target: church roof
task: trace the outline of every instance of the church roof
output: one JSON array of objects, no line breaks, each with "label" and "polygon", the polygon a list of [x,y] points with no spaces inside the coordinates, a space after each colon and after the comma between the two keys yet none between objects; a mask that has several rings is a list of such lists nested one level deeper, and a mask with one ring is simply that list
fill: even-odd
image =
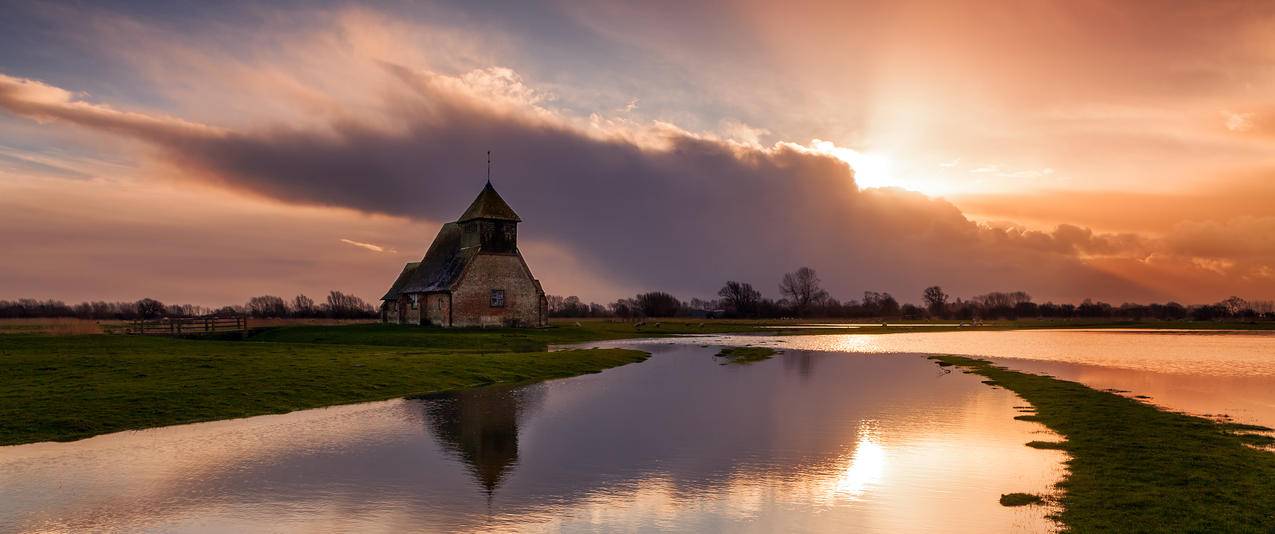
[{"label": "church roof", "polygon": [[449,290],[459,277],[468,263],[477,253],[479,247],[461,248],[462,227],[457,223],[445,223],[441,229],[421,262],[407,264],[397,280],[382,300],[395,300],[402,293],[416,293]]},{"label": "church roof", "polygon": [[421,262],[413,262],[411,263],[407,263],[404,268],[382,300],[391,299],[395,299],[399,293],[400,288],[407,282],[413,272],[417,269]]},{"label": "church roof", "polygon": [[481,192],[457,222],[464,222],[475,219],[494,219],[520,222],[521,219],[488,182]]}]

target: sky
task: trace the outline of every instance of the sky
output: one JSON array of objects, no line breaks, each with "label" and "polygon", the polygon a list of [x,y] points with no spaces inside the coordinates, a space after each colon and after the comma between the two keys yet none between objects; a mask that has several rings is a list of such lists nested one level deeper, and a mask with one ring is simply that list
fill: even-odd
[{"label": "sky", "polygon": [[1275,5],[1268,2],[705,2],[375,2],[0,2],[0,282],[0,299],[134,300],[143,296],[208,306],[238,303],[260,294],[321,296],[333,288],[377,300],[407,261],[418,261],[441,224],[457,218],[485,183],[486,151],[493,152],[492,183],[523,218],[519,247],[548,293],[606,302],[649,289],[707,299],[728,279],[749,282],[773,298],[782,273],[810,265],[833,295],[845,301],[878,290],[915,303],[930,284],[962,298],[992,291],[1027,290],[1036,300],[1209,303],[1229,297],[1275,300]]}]

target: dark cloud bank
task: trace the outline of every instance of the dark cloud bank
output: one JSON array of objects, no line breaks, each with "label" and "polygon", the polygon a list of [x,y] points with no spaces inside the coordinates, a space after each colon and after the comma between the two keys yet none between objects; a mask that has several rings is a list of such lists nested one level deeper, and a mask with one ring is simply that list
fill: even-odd
[{"label": "dark cloud bank", "polygon": [[[1100,254],[1113,247],[1128,247],[1133,237],[1104,237],[1070,226],[1051,233],[994,230],[974,224],[948,202],[898,190],[857,190],[850,170],[840,161],[791,147],[749,148],[677,132],[666,133],[664,145],[652,149],[621,138],[593,136],[565,123],[455,95],[428,76],[400,76],[411,90],[387,100],[394,127],[352,117],[334,122],[328,132],[281,127],[252,132],[229,132],[69,102],[47,103],[0,83],[0,106],[21,115],[65,121],[141,139],[193,176],[290,202],[348,207],[365,211],[442,220],[455,218],[483,185],[486,150],[494,152],[493,183],[524,218],[523,237],[562,243],[591,268],[627,286],[669,290],[687,296],[712,294],[726,278],[750,281],[772,296],[780,274],[806,264],[818,270],[832,293],[848,299],[863,290],[887,290],[913,301],[925,285],[938,284],[961,296],[992,290],[1025,289],[1041,298],[1074,299],[1092,296],[1119,301],[1161,298],[1142,287],[1085,265],[1077,254]],[[422,253],[432,236],[418,236]]]}]

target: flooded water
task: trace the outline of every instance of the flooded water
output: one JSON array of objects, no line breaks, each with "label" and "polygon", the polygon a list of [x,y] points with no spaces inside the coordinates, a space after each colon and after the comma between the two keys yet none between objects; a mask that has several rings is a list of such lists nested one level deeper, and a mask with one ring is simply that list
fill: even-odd
[{"label": "flooded water", "polygon": [[1018,331],[977,331],[902,333],[882,335],[819,335],[779,337],[731,336],[673,340],[678,343],[762,344],[797,349],[860,353],[951,354],[986,357],[1014,369],[1052,375],[1060,378],[1078,381],[1099,389],[1116,389],[1151,398],[1146,400],[1170,409],[1197,414],[1226,414],[1240,421],[1275,427],[1275,332],[1124,330],[1022,330]]},{"label": "flooded water", "polygon": [[918,355],[882,357],[795,350],[749,366],[718,365],[711,347],[648,344],[652,359],[596,374],[517,388],[484,389],[430,399],[382,402],[108,435],[72,443],[47,443],[0,448],[0,532],[125,531],[183,532],[396,531],[529,531],[1038,532],[1052,529],[1042,507],[1004,508],[996,502],[1000,494],[1015,491],[1042,493],[1061,475],[1062,453],[1025,448],[1024,442],[1051,437],[1039,424],[1013,420],[1021,401],[1007,391],[982,385],[977,376],[944,372]]}]

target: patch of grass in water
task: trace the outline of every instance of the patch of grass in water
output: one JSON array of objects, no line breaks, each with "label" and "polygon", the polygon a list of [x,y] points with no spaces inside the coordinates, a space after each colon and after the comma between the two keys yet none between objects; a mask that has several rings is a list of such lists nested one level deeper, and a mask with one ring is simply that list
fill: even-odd
[{"label": "patch of grass in water", "polygon": [[746,364],[753,363],[769,359],[777,352],[774,349],[766,347],[744,346],[746,347],[729,347],[721,349],[716,356],[727,359],[723,364],[737,364],[741,365]]},{"label": "patch of grass in water", "polygon": [[1050,515],[1071,532],[1275,532],[1275,453],[1253,447],[1254,442],[1275,439],[1255,432],[1270,432],[1265,427],[1228,423],[1168,411],[1123,395],[1096,390],[1075,382],[997,368],[984,360],[953,356],[935,356],[934,360],[951,363],[994,380],[1036,407],[1037,415],[1016,418],[1038,421],[1066,439],[1068,473],[1057,486],[1060,510]]},{"label": "patch of grass in water", "polygon": [[1029,505],[1038,505],[1044,503],[1044,499],[1036,494],[1016,493],[1002,494],[999,501],[1002,506],[1013,507]]}]

